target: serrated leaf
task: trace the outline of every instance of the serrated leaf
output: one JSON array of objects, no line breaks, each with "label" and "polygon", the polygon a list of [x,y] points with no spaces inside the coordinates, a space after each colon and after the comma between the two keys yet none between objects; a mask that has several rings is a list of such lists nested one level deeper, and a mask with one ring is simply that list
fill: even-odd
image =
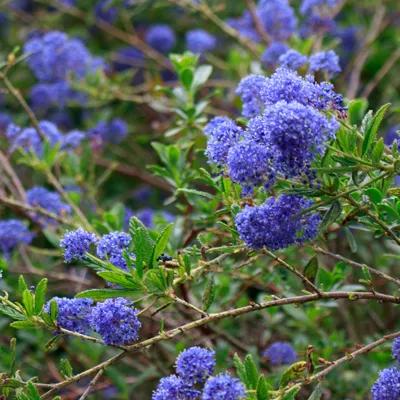
[{"label": "serrated leaf", "polygon": [[1,313],[10,317],[15,320],[24,320],[26,319],[24,315],[11,307],[10,307],[6,305],[0,304],[0,313]]},{"label": "serrated leaf", "polygon": [[245,357],[244,365],[246,373],[246,382],[245,380],[246,386],[250,389],[256,389],[258,381],[259,375],[257,367],[254,361],[252,356],[250,354]]},{"label": "serrated leaf", "polygon": [[11,327],[18,329],[31,329],[36,328],[36,326],[32,321],[26,320],[22,320],[24,321],[15,321],[10,324]]},{"label": "serrated leaf", "polygon": [[364,139],[362,145],[361,155],[364,156],[370,149],[372,143],[374,142],[378,132],[378,130],[381,124],[385,114],[387,110],[390,106],[390,103],[389,103],[382,106],[368,123],[366,129]]},{"label": "serrated leaf", "polygon": [[102,301],[111,298],[121,297],[128,296],[128,297],[133,295],[135,293],[131,290],[119,289],[90,289],[79,293],[74,297],[77,298],[90,298],[96,301]]},{"label": "serrated leaf", "polygon": [[233,363],[236,369],[236,372],[239,378],[242,382],[245,382],[246,376],[246,370],[244,365],[237,353],[235,353],[233,359]]},{"label": "serrated leaf", "polygon": [[257,386],[256,393],[257,400],[268,400],[269,398],[269,390],[268,385],[265,378],[266,377],[260,376]]},{"label": "serrated leaf", "polygon": [[34,313],[34,297],[30,290],[26,289],[25,289],[22,294],[22,302],[28,316],[32,316]]},{"label": "serrated leaf", "polygon": [[142,283],[139,279],[135,279],[131,276],[126,275],[121,273],[119,274],[115,272],[109,271],[103,271],[96,274],[108,282],[120,285],[121,286],[126,289],[130,289],[132,292],[135,291],[141,292],[139,291],[146,290]]},{"label": "serrated leaf", "polygon": [[18,279],[18,290],[21,295],[24,291],[24,290],[28,289],[28,287],[23,276],[21,274]]},{"label": "serrated leaf", "polygon": [[41,312],[45,302],[45,298],[47,290],[47,282],[48,282],[47,278],[43,278],[38,284],[35,291],[35,303],[34,308],[35,314],[39,314]]},{"label": "serrated leaf", "polygon": [[73,371],[72,367],[70,363],[67,358],[63,358],[60,360],[60,364],[59,369],[64,378],[68,378],[72,376],[73,376]]}]

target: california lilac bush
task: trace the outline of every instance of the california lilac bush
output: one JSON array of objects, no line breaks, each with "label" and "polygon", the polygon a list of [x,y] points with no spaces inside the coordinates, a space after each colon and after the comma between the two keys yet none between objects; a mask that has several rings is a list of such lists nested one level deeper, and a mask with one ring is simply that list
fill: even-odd
[{"label": "california lilac bush", "polygon": [[31,400],[147,400],[400,400],[399,258],[400,252],[399,52],[400,12],[398,1],[292,0],[8,0],[0,4],[0,342],[0,399]]}]

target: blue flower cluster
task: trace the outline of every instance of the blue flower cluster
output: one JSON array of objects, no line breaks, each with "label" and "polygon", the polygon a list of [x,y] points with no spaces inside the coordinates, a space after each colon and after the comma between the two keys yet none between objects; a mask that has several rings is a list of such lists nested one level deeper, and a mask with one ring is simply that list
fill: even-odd
[{"label": "blue flower cluster", "polygon": [[106,344],[111,345],[127,345],[132,343],[138,339],[141,324],[137,316],[138,312],[127,299],[121,298],[108,299],[103,302],[98,302],[95,306],[91,299],[72,299],[55,297],[45,305],[45,311],[49,313],[51,301],[55,301],[58,307],[57,322],[59,327],[83,334],[87,334],[91,331],[98,333]]},{"label": "blue flower cluster", "polygon": [[288,45],[284,44],[286,43],[274,41],[266,48],[261,57],[261,62],[265,68],[273,69],[278,66],[278,62],[281,56],[286,53],[289,49]]},{"label": "blue flower cluster", "polygon": [[317,236],[320,219],[319,214],[302,214],[302,211],[312,206],[313,201],[294,195],[282,195],[276,199],[273,197],[268,198],[265,202],[259,206],[247,206],[236,215],[235,219],[236,227],[241,238],[249,248],[258,249],[265,247],[274,250],[285,248],[293,244],[300,244],[313,239]]},{"label": "blue flower cluster", "polygon": [[92,56],[82,41],[74,38],[69,38],[67,34],[57,31],[51,31],[39,36],[36,35],[25,43],[24,51],[28,56],[27,61],[30,68],[40,83],[32,88],[31,96],[31,100],[35,109],[49,108],[53,106],[62,107],[69,101],[78,101],[82,100],[82,96],[78,95],[70,87],[67,79],[71,76],[81,79],[88,73],[104,67],[104,62],[100,59]]},{"label": "blue flower cluster", "polygon": [[[388,368],[381,371],[377,380],[374,384],[371,389],[372,400],[398,400],[400,397],[400,370],[397,365],[396,367]],[[392,345],[392,355],[395,360],[400,364],[400,338],[396,338]]]},{"label": "blue flower cluster", "polygon": [[9,219],[5,220],[0,220],[0,250],[7,258],[13,250],[20,244],[28,244],[33,240],[34,234],[30,232],[26,225],[22,221],[15,219]]},{"label": "blue flower cluster", "polygon": [[63,134],[53,122],[43,120],[39,122],[39,127],[45,138],[42,137],[34,127],[22,128],[12,123],[8,124],[5,134],[10,143],[9,151],[13,152],[19,149],[26,151],[33,151],[40,158],[43,154],[44,139],[52,146],[59,145],[62,150],[71,150],[79,146],[82,141],[86,136],[85,132],[77,131],[73,131]]},{"label": "blue flower cluster", "polygon": [[304,36],[308,36],[315,33],[332,32],[335,28],[335,23],[332,18],[332,14],[335,8],[339,4],[340,0],[303,0],[300,6],[300,12],[305,16],[305,20],[301,31]]},{"label": "blue flower cluster", "polygon": [[83,259],[85,255],[90,249],[91,245],[97,242],[97,239],[95,234],[86,231],[81,228],[74,231],[70,231],[66,232],[60,242],[60,246],[64,252],[64,258],[67,263],[69,263],[75,260],[79,260]]},{"label": "blue flower cluster", "polygon": [[97,144],[108,143],[118,144],[127,136],[128,132],[128,127],[127,123],[123,120],[119,118],[115,118],[108,122],[102,121],[98,123],[95,127],[89,130],[88,134]]},{"label": "blue flower cluster", "polygon": [[127,345],[137,340],[139,336],[139,331],[141,327],[141,324],[137,316],[138,312],[135,308],[132,308],[129,300],[122,298],[117,298],[113,299],[108,299],[103,302],[97,304],[91,311],[89,318],[91,328],[100,335],[105,343],[111,345]]},{"label": "blue flower cluster", "polygon": [[237,379],[232,377],[226,373],[215,376],[213,376],[215,365],[215,352],[207,349],[195,346],[187,349],[180,353],[176,361],[176,375],[172,375],[161,379],[156,389],[153,393],[152,400],[240,400],[245,398],[245,389],[242,383]]},{"label": "blue flower cluster", "polygon": [[58,310],[57,319],[57,325],[62,328],[83,334],[87,334],[90,329],[88,317],[90,314],[93,303],[92,299],[76,299],[54,297],[44,307],[45,312],[50,313],[50,305],[52,301],[56,301]]},{"label": "blue flower cluster", "polygon": [[150,27],[146,33],[145,39],[147,44],[153,48],[161,53],[168,53],[175,45],[176,41],[176,37],[174,32],[168,25],[162,24],[158,24]]},{"label": "blue flower cluster", "polygon": [[126,216],[129,225],[129,219],[135,215],[146,227],[150,228],[154,228],[158,221],[171,223],[175,221],[176,216],[166,211],[158,211],[148,207],[147,207],[134,212],[130,209]]},{"label": "blue flower cluster", "polygon": [[[34,187],[26,192],[26,196],[27,202],[30,206],[35,207],[39,207],[48,211],[56,215],[61,216],[71,213],[71,207],[67,204],[62,201],[61,196],[57,193],[48,190],[43,187]],[[38,213],[35,213],[33,217],[38,222],[43,225],[53,224],[57,221],[51,218],[46,216],[42,216]]]},{"label": "blue flower cluster", "polygon": [[193,29],[195,30],[188,31],[185,38],[186,42],[186,48],[190,51],[196,54],[202,54],[206,52],[212,51],[216,46],[217,42],[215,36],[202,29]]},{"label": "blue flower cluster", "polygon": [[124,250],[128,250],[129,245],[131,241],[131,236],[123,232],[112,232],[105,235],[97,242],[97,246],[96,251],[98,257],[102,259],[108,259],[111,263],[120,268],[126,270],[127,268],[127,264],[125,259],[123,255]]},{"label": "blue flower cluster", "polygon": [[297,359],[297,354],[295,350],[290,343],[286,342],[282,342],[278,341],[273,343],[265,349],[262,355],[267,358],[270,364],[274,366],[293,364]]}]

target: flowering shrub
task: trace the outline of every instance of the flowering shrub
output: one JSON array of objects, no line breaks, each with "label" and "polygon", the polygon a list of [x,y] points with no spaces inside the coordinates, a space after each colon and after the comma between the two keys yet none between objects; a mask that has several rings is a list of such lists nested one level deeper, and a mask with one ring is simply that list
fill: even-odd
[{"label": "flowering shrub", "polygon": [[355,399],[396,400],[400,398],[400,334],[397,313],[399,280],[396,270],[400,252],[399,147],[399,1],[363,2],[336,0],[250,0],[246,1],[184,0],[11,0],[0,6],[0,106],[0,398],[21,400],[76,399],[231,400]]}]

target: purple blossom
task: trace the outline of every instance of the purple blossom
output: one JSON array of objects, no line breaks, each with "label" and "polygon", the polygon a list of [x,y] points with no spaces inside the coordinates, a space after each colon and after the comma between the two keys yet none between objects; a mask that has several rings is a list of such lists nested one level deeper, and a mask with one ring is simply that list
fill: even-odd
[{"label": "purple blossom", "polygon": [[234,378],[227,373],[224,373],[208,379],[205,385],[201,400],[240,400],[245,398],[246,394],[245,388],[238,378]]},{"label": "purple blossom", "polygon": [[171,375],[161,379],[157,387],[152,396],[152,400],[198,400],[200,395],[199,391],[190,387],[180,378],[175,375]]},{"label": "purple blossom", "polygon": [[341,68],[339,62],[339,58],[333,50],[323,51],[312,55],[309,60],[310,64],[310,71],[314,73],[314,72],[321,71],[325,72],[331,77],[341,72]]},{"label": "purple blossom", "polygon": [[34,234],[30,232],[26,225],[22,221],[15,219],[9,219],[5,220],[0,220],[0,250],[7,258],[13,249],[14,250],[18,245],[23,244],[30,244],[34,236]]},{"label": "purple blossom", "polygon": [[215,37],[206,31],[201,29],[195,29],[186,33],[185,39],[186,41],[186,48],[190,51],[196,54],[202,54],[206,52],[212,51],[216,46],[217,42]]},{"label": "purple blossom", "polygon": [[89,130],[89,135],[95,140],[100,140],[100,142],[104,142],[116,144],[120,143],[128,134],[128,128],[127,123],[123,120],[119,118],[115,118],[108,122],[104,121],[99,122],[95,127]]},{"label": "purple blossom", "polygon": [[67,263],[69,263],[75,260],[79,260],[83,259],[85,255],[90,249],[91,245],[97,242],[96,236],[92,233],[86,231],[81,228],[74,231],[70,231],[66,232],[60,242],[60,246],[64,251],[64,258]]},{"label": "purple blossom", "polygon": [[249,75],[241,80],[235,93],[241,97],[243,105],[242,113],[244,117],[250,118],[255,116],[261,113],[265,107],[266,101],[266,93],[267,87],[269,80],[265,77],[261,75]]},{"label": "purple blossom", "polygon": [[396,368],[388,368],[381,371],[379,377],[372,387],[371,390],[372,400],[398,400],[400,397],[400,371]]},{"label": "purple blossom", "polygon": [[102,259],[107,259],[113,264],[118,267],[122,269],[127,269],[127,264],[123,255],[124,250],[128,250],[131,240],[131,236],[123,232],[112,232],[101,237],[97,244],[96,252],[98,257]]},{"label": "purple blossom", "polygon": [[287,342],[275,342],[268,347],[263,353],[263,356],[267,358],[270,364],[274,366],[293,364],[297,359],[297,354],[291,344]]},{"label": "purple blossom", "polygon": [[54,297],[44,307],[45,312],[50,313],[50,305],[52,301],[56,302],[58,307],[57,322],[58,326],[65,329],[83,334],[87,334],[90,330],[89,317],[91,311],[91,307],[94,302],[90,299],[75,299]]},{"label": "purple blossom", "polygon": [[282,195],[276,199],[273,197],[267,199],[262,205],[253,207],[247,206],[235,216],[235,224],[241,239],[245,242],[248,247],[255,249],[259,249],[265,246],[272,250],[276,250],[285,248],[293,244],[301,244],[307,241],[315,239],[317,235],[320,222],[320,218],[319,214],[302,214],[302,211],[312,206],[313,201],[294,195]]},{"label": "purple blossom", "polygon": [[278,61],[281,55],[282,55],[287,52],[288,48],[288,47],[285,43],[279,42],[272,42],[266,49],[263,53],[261,57],[261,62],[265,67],[270,68],[274,68],[278,65]]},{"label": "purple blossom", "polygon": [[161,53],[167,53],[175,46],[176,40],[175,34],[173,30],[167,25],[164,24],[152,25],[147,32],[145,37],[146,43]]},{"label": "purple blossom", "polygon": [[279,58],[279,64],[284,67],[289,68],[287,69],[297,70],[306,64],[308,60],[307,56],[304,55],[295,50],[291,49],[289,49],[286,53],[282,54]]},{"label": "purple blossom", "polygon": [[395,338],[392,345],[392,354],[393,358],[399,362],[400,362],[400,338]]},{"label": "purple blossom", "polygon": [[176,371],[179,377],[186,383],[190,385],[199,384],[203,384],[209,376],[213,374],[215,366],[215,351],[195,346],[187,349],[180,353],[176,361]]},{"label": "purple blossom", "polygon": [[92,329],[100,335],[105,343],[109,345],[127,345],[133,343],[138,339],[141,326],[139,319],[137,318],[138,310],[132,307],[129,300],[122,298],[106,299],[104,302],[98,303],[93,307],[89,318]]},{"label": "purple blossom", "polygon": [[128,69],[135,68],[139,68],[143,67],[144,63],[144,56],[142,52],[136,48],[127,46],[129,47],[124,47],[119,49],[115,55],[114,67],[116,71],[124,71]]}]

